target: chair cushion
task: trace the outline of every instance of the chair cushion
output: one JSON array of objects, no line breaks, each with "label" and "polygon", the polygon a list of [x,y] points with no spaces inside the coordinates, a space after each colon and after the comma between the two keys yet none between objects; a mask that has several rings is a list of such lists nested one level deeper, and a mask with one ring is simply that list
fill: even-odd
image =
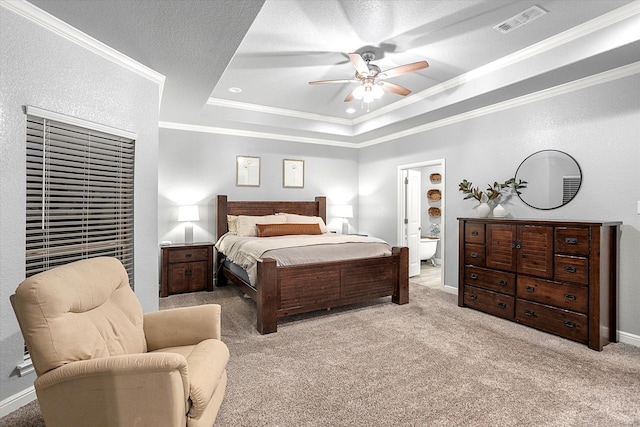
[{"label": "chair cushion", "polygon": [[146,352],[146,342],[143,329],[143,314],[139,301],[130,287],[126,270],[116,258],[98,257],[72,263],[32,276],[20,284],[12,300],[29,351],[36,371],[39,375],[69,362],[125,354]]}]

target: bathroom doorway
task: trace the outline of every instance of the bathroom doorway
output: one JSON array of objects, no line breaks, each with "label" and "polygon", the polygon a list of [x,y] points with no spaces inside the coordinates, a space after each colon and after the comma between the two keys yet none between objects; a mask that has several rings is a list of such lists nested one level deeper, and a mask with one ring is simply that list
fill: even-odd
[{"label": "bathroom doorway", "polygon": [[444,246],[445,242],[444,223],[444,201],[445,159],[434,160],[398,166],[398,244],[409,247],[410,273],[411,281],[425,286],[442,289],[444,281]]}]

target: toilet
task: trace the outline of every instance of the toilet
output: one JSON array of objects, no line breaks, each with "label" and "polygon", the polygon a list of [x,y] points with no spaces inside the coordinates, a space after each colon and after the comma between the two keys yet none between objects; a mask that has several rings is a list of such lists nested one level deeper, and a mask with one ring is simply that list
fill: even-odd
[{"label": "toilet", "polygon": [[435,267],[435,261],[433,258],[436,252],[437,246],[439,239],[438,237],[421,236],[420,242],[419,253],[421,261],[431,260],[431,262]]}]

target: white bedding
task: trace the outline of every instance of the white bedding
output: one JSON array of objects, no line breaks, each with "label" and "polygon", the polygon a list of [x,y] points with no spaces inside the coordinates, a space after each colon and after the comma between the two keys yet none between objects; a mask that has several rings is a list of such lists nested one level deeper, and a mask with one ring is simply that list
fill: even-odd
[{"label": "white bedding", "polygon": [[257,261],[262,258],[274,258],[279,266],[302,264],[379,256],[391,256],[391,246],[383,240],[374,237],[328,233],[320,235],[292,235],[272,237],[241,237],[227,232],[216,244],[216,249],[225,255],[228,259],[246,270],[251,284],[255,285],[257,269]]}]

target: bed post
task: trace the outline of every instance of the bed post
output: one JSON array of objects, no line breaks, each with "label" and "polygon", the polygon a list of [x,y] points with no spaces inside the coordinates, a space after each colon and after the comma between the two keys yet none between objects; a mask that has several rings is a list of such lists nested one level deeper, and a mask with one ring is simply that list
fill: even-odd
[{"label": "bed post", "polygon": [[392,254],[398,256],[398,277],[392,298],[392,302],[400,305],[409,303],[408,268],[409,263],[408,254],[408,247],[392,247]]},{"label": "bed post", "polygon": [[217,201],[217,206],[216,219],[217,217],[216,226],[216,240],[218,239],[228,231],[227,216],[227,195],[217,195],[216,199]]},{"label": "bed post", "polygon": [[278,303],[277,280],[277,264],[275,260],[270,258],[264,258],[258,261],[257,268],[257,283],[258,283],[256,296],[257,318],[257,330],[262,334],[272,333],[277,331],[277,313]]},{"label": "bed post", "polygon": [[326,196],[316,196],[315,199],[316,204],[317,212],[314,213],[315,216],[318,216],[322,218],[325,223],[326,223],[327,218],[326,217]]}]

